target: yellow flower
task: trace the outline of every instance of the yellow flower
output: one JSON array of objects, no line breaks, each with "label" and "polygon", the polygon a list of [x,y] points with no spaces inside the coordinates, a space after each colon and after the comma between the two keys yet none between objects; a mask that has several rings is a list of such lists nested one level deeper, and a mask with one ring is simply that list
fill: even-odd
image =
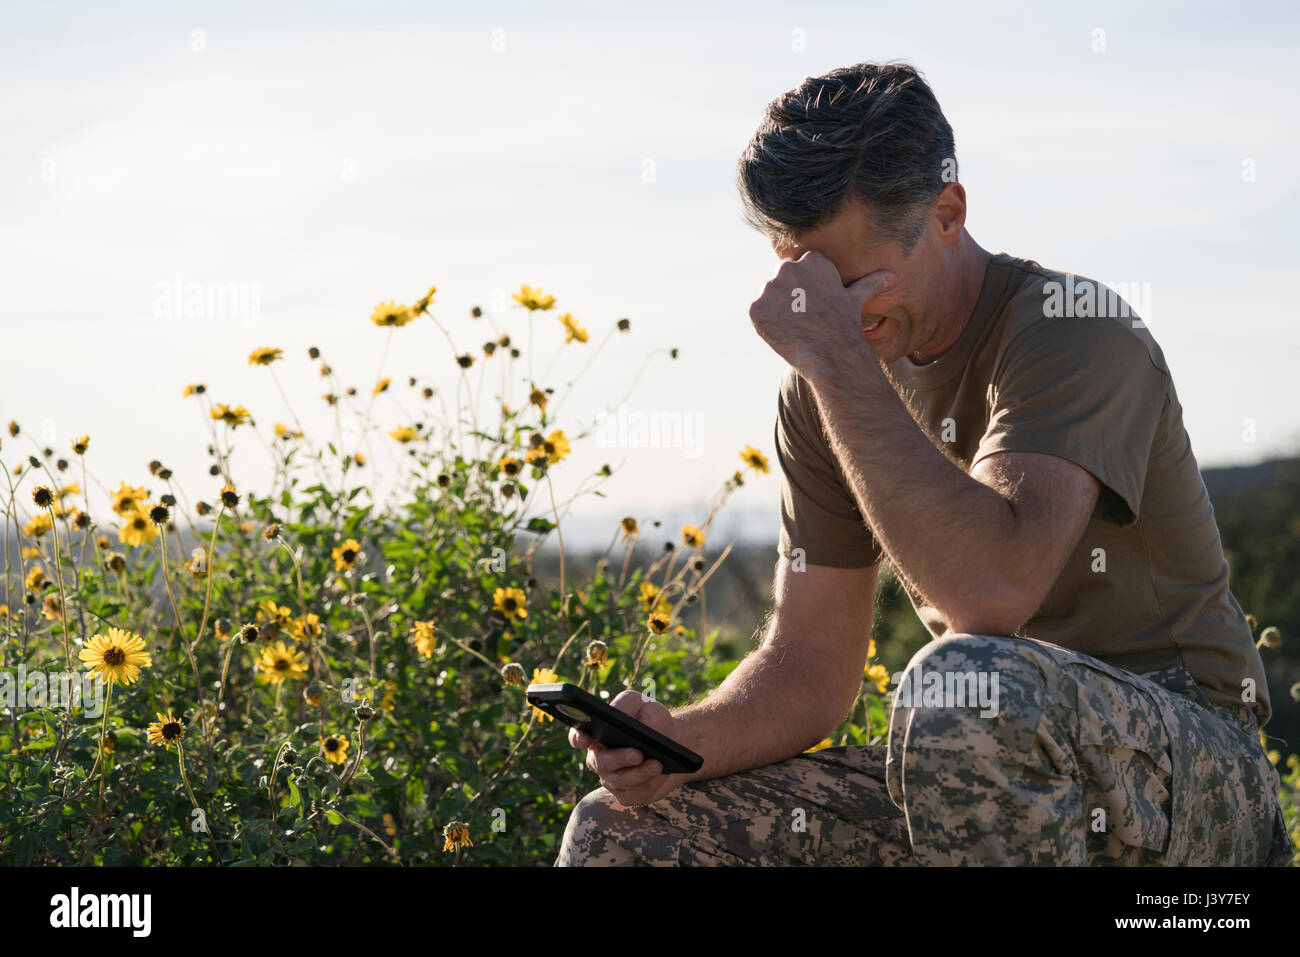
[{"label": "yellow flower", "polygon": [[864,670],[864,678],[874,683],[879,693],[886,694],[890,679],[890,675],[886,667],[881,664],[868,665]]},{"label": "yellow flower", "polygon": [[131,684],[139,677],[140,669],[152,665],[151,655],[146,651],[143,639],[137,634],[111,626],[106,634],[100,632],[93,636],[79,652],[79,659],[95,674],[108,684],[118,683]]},{"label": "yellow flower", "polygon": [[151,521],[148,512],[141,507],[126,516],[123,524],[119,532],[119,539],[123,544],[134,547],[139,547],[147,545],[160,534],[159,527]]},{"label": "yellow flower", "polygon": [[548,464],[555,464],[561,461],[571,453],[571,446],[567,438],[562,430],[553,430],[550,435],[539,444],[531,448],[526,456],[526,460],[531,464],[544,461]]},{"label": "yellow flower", "polygon": [[75,453],[79,455],[84,455],[88,447],[89,439],[89,435],[84,435],[72,441],[72,447]]},{"label": "yellow flower", "polygon": [[210,416],[213,420],[222,421],[232,429],[247,423],[251,417],[251,413],[240,404],[232,408],[222,402],[216,405],[210,412]]},{"label": "yellow flower", "polygon": [[276,438],[287,439],[302,438],[304,434],[300,431],[292,429],[282,423],[276,423],[274,430]]},{"label": "yellow flower", "polygon": [[288,680],[300,678],[307,673],[308,666],[301,652],[297,648],[291,649],[279,640],[272,646],[264,648],[258,661],[259,679],[265,683],[278,685]]},{"label": "yellow flower", "polygon": [[559,316],[559,320],[566,330],[566,344],[575,341],[586,343],[589,338],[587,331],[578,324],[571,314],[566,313]]},{"label": "yellow flower", "polygon": [[53,521],[48,513],[42,512],[37,514],[24,526],[23,531],[26,536],[33,538],[38,538],[45,533],[51,530],[53,526]]},{"label": "yellow flower", "polygon": [[540,410],[544,411],[546,407],[548,399],[547,393],[541,389],[533,388],[530,393],[529,400],[530,404],[537,406]]},{"label": "yellow flower", "polygon": [[508,477],[513,477],[519,474],[522,464],[516,459],[508,456],[500,459],[497,464],[499,469]]},{"label": "yellow flower", "polygon": [[624,541],[629,541],[639,534],[639,527],[634,517],[626,517],[621,520],[621,525]]},{"label": "yellow flower", "polygon": [[282,358],[282,350],[278,348],[262,347],[254,350],[249,356],[248,363],[251,365],[269,365],[278,359]]},{"label": "yellow flower", "polygon": [[413,428],[404,426],[394,430],[389,433],[391,437],[404,444],[414,441],[419,437],[419,433]]},{"label": "yellow flower", "polygon": [[493,598],[493,607],[507,618],[507,620],[514,618],[527,618],[527,611],[526,606],[527,596],[520,588],[499,588],[495,590]]},{"label": "yellow flower", "polygon": [[821,750],[831,746],[832,742],[830,736],[822,739],[819,743],[807,749],[804,753],[808,753]]},{"label": "yellow flower", "polygon": [[660,593],[660,589],[651,583],[646,581],[639,582],[639,592],[638,599],[648,611],[653,608],[658,601]]},{"label": "yellow flower", "polygon": [[769,473],[770,469],[768,460],[761,451],[747,445],[739,454],[743,462],[751,467],[757,472],[763,474]]},{"label": "yellow flower", "polygon": [[382,821],[384,830],[387,835],[392,836],[396,835],[397,829],[394,817],[391,813],[386,812],[383,816]]},{"label": "yellow flower", "polygon": [[274,600],[267,599],[259,603],[259,617],[278,628],[287,628],[292,620],[292,611],[287,607],[277,605]]},{"label": "yellow flower", "polygon": [[665,603],[658,603],[651,612],[647,620],[647,625],[650,631],[657,635],[661,635],[668,630],[671,624],[670,611]]},{"label": "yellow flower", "polygon": [[437,286],[432,286],[424,296],[411,306],[412,313],[417,315],[426,313],[429,306],[432,302],[437,290]]},{"label": "yellow flower", "polygon": [[36,565],[29,570],[25,580],[25,586],[28,591],[39,591],[45,583],[46,577],[43,567]]},{"label": "yellow flower", "polygon": [[318,615],[314,613],[308,613],[303,617],[295,619],[289,624],[289,630],[292,637],[299,642],[309,643],[320,636],[321,632]]},{"label": "yellow flower", "polygon": [[59,595],[55,592],[50,592],[44,599],[42,607],[42,613],[48,620],[63,622],[62,605]]},{"label": "yellow flower", "polygon": [[150,724],[147,729],[148,739],[151,744],[164,746],[168,750],[179,746],[180,739],[184,736],[184,729],[181,722],[169,711],[166,715],[162,713],[156,713],[158,721]]},{"label": "yellow flower", "polygon": [[869,638],[869,644],[867,654],[868,661],[876,656],[877,652],[876,644],[873,638]]},{"label": "yellow flower", "polygon": [[147,497],[147,489],[128,486],[123,480],[118,490],[111,495],[112,501],[111,507],[116,514],[126,516],[136,511],[139,506],[143,504]]},{"label": "yellow flower", "polygon": [[324,752],[325,758],[330,762],[342,765],[347,761],[348,740],[343,735],[332,735],[326,738],[320,739],[320,744]]},{"label": "yellow flower", "polygon": [[388,301],[376,306],[371,316],[371,321],[378,326],[402,326],[413,320],[414,314],[408,306],[400,306],[393,301]]},{"label": "yellow flower", "polygon": [[434,654],[437,642],[435,631],[435,622],[431,621],[416,621],[411,628],[411,634],[420,654],[430,657]]},{"label": "yellow flower", "polygon": [[201,384],[187,384],[183,391],[183,397],[188,397],[195,394],[202,394],[206,391],[206,387]]},{"label": "yellow flower", "polygon": [[390,376],[379,379],[371,394],[377,396],[377,395],[387,390],[392,382]]},{"label": "yellow flower", "polygon": [[444,851],[450,851],[459,846],[473,846],[466,824],[454,821],[444,827]]},{"label": "yellow flower", "polygon": [[552,295],[543,295],[541,288],[535,289],[527,285],[522,285],[520,293],[515,294],[511,297],[530,311],[541,310],[548,310],[554,307],[555,299]]},{"label": "yellow flower", "polygon": [[336,564],[336,570],[341,571],[354,567],[361,553],[361,545],[354,539],[350,538],[332,550],[332,557]]},{"label": "yellow flower", "polygon": [[[535,684],[552,683],[559,683],[560,679],[557,673],[548,668],[540,667],[534,669],[531,683]],[[554,721],[553,716],[534,706],[533,711],[534,717],[538,722]]]},{"label": "yellow flower", "polygon": [[706,541],[704,533],[698,528],[688,524],[683,526],[682,531],[683,540],[686,545],[692,547],[701,547],[705,545]]}]

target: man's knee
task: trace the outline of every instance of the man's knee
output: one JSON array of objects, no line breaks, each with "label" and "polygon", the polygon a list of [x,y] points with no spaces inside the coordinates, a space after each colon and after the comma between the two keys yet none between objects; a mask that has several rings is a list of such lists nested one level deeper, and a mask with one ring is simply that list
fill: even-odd
[{"label": "man's knee", "polygon": [[[1056,697],[1048,686],[1044,659],[1027,640],[998,636],[958,634],[931,641],[914,655],[898,682],[891,721],[890,747],[900,753],[917,750],[962,751],[1001,763],[1040,764],[1042,746],[1052,747],[1052,743],[1043,741],[1044,714],[1056,710],[1051,706]],[[1053,724],[1050,713],[1046,725]]]},{"label": "man's knee", "polygon": [[1025,697],[1044,682],[1042,669],[1029,653],[1024,639],[959,633],[929,642],[914,655],[899,679],[895,705],[920,710],[935,718],[951,713],[974,711],[981,718],[996,718],[1004,703],[1005,691],[1017,698]]},{"label": "man's knee", "polygon": [[647,842],[637,835],[648,826],[647,813],[643,808],[621,806],[607,789],[600,787],[584,795],[575,806],[568,820],[555,866],[599,866],[644,865],[652,862],[646,859],[644,846]]}]

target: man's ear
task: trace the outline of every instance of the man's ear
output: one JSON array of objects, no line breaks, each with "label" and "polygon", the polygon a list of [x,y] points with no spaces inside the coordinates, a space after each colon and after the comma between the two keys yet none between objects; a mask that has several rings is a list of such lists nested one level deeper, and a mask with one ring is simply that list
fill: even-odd
[{"label": "man's ear", "polygon": [[946,244],[955,243],[960,237],[966,220],[966,196],[961,183],[950,183],[942,188],[933,206],[932,221],[938,225],[938,237],[941,243]]}]

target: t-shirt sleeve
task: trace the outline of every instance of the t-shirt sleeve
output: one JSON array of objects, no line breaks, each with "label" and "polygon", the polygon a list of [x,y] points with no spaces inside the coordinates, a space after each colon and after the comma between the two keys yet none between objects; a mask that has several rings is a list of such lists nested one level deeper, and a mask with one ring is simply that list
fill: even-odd
[{"label": "t-shirt sleeve", "polygon": [[879,563],[884,554],[861,514],[824,435],[814,399],[803,379],[790,369],[782,381],[775,432],[775,450],[782,474],[780,553],[790,560],[794,549],[802,549],[802,557],[809,564],[843,568],[867,567]]},{"label": "t-shirt sleeve", "polygon": [[1097,507],[1099,516],[1121,527],[1135,523],[1139,512],[1152,446],[1168,403],[1168,371],[1155,362],[1144,338],[1150,332],[1133,330],[1114,318],[1066,317],[1043,320],[1016,335],[999,359],[992,384],[990,419],[971,464],[999,451],[1041,452],[1064,458],[1087,470],[1102,484]]}]

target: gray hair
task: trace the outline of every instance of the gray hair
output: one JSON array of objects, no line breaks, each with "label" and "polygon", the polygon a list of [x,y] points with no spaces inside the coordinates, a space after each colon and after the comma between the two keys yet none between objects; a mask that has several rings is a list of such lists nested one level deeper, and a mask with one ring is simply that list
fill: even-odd
[{"label": "gray hair", "polygon": [[957,181],[953,132],[932,92],[920,74],[907,63],[862,63],[808,79],[771,102],[739,161],[736,174],[747,223],[786,244],[835,217],[847,200],[865,201],[883,238],[898,240],[908,250],[917,244],[933,203],[946,181]]}]

